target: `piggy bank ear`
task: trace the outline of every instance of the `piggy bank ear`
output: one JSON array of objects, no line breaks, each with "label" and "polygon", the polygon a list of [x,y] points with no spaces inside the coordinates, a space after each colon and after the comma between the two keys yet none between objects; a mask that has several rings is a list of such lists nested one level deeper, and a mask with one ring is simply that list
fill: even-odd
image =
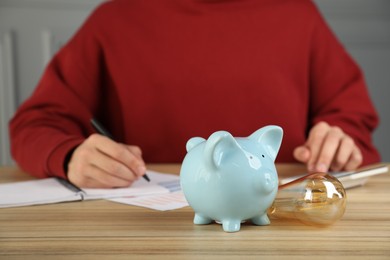
[{"label": "piggy bank ear", "polygon": [[188,152],[194,148],[196,146],[201,143],[205,141],[205,139],[200,137],[194,137],[190,139],[189,139],[186,144],[186,148],[187,152]]},{"label": "piggy bank ear", "polygon": [[223,163],[225,158],[229,157],[233,153],[239,149],[239,145],[231,134],[225,131],[219,131],[212,134],[208,139],[205,146],[204,150],[204,154],[205,164],[209,167],[214,168],[212,169],[219,168]]},{"label": "piggy bank ear", "polygon": [[283,135],[283,131],[281,127],[272,125],[270,125],[261,128],[249,136],[249,138],[255,140],[263,146],[268,153],[272,160],[275,160],[281,145]]}]

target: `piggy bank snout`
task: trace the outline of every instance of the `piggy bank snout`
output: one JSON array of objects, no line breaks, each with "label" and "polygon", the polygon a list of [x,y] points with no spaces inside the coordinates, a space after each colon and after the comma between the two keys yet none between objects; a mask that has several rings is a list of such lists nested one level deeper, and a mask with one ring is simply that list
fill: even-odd
[{"label": "piggy bank snout", "polygon": [[261,173],[259,173],[259,178],[257,178],[255,182],[255,186],[256,190],[257,190],[263,194],[269,194],[273,192],[278,186],[278,179],[276,173],[275,173],[270,170],[269,171],[265,171]]}]

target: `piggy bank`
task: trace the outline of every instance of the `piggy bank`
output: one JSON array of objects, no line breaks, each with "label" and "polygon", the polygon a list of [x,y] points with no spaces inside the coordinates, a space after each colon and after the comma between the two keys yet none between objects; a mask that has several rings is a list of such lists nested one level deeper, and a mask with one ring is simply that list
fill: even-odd
[{"label": "piggy bank", "polygon": [[206,140],[200,137],[191,138],[186,145],[187,153],[183,161],[180,173],[181,186],[186,199],[195,212],[194,224],[208,224],[214,221],[221,223],[224,231],[229,232],[239,231],[242,222],[249,220],[256,225],[268,225],[270,222],[266,212],[273,202],[276,196],[278,188],[278,177],[274,162],[281,144],[283,133],[282,128],[270,125],[261,128],[247,137],[234,137],[226,131],[219,131],[214,133]]}]

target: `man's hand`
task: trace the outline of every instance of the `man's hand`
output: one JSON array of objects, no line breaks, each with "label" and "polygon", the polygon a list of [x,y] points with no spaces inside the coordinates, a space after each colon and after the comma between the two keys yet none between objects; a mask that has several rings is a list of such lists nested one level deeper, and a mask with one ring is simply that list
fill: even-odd
[{"label": "man's hand", "polygon": [[75,149],[69,162],[67,175],[70,182],[80,187],[89,188],[104,188],[125,187],[129,186],[136,180],[144,174],[146,170],[145,164],[142,158],[140,147],[121,144],[114,141],[104,136],[97,134],[93,134]]},{"label": "man's hand", "polygon": [[306,164],[309,172],[327,172],[328,170],[337,171],[345,170],[346,171],[353,170],[362,164],[362,155],[360,149],[355,144],[353,139],[348,135],[343,132],[343,130],[336,126],[331,126],[325,122],[319,122],[310,130],[308,138],[305,144],[294,149],[294,156],[297,160]]}]

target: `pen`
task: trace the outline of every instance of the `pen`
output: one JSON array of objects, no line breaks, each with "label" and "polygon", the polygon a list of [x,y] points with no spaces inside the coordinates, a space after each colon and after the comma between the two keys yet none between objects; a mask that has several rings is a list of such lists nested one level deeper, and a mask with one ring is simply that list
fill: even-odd
[{"label": "pen", "polygon": [[58,182],[59,182],[63,185],[70,190],[75,192],[80,195],[82,201],[83,199],[84,201],[84,191],[77,186],[72,183],[69,181],[68,180],[57,177],[56,178]]},{"label": "pen", "polygon": [[[115,139],[113,137],[104,126],[95,119],[93,117],[90,121],[95,130],[100,134],[101,134],[113,140]],[[142,176],[142,177],[149,182],[150,182],[150,178],[148,177],[146,173]]]}]

